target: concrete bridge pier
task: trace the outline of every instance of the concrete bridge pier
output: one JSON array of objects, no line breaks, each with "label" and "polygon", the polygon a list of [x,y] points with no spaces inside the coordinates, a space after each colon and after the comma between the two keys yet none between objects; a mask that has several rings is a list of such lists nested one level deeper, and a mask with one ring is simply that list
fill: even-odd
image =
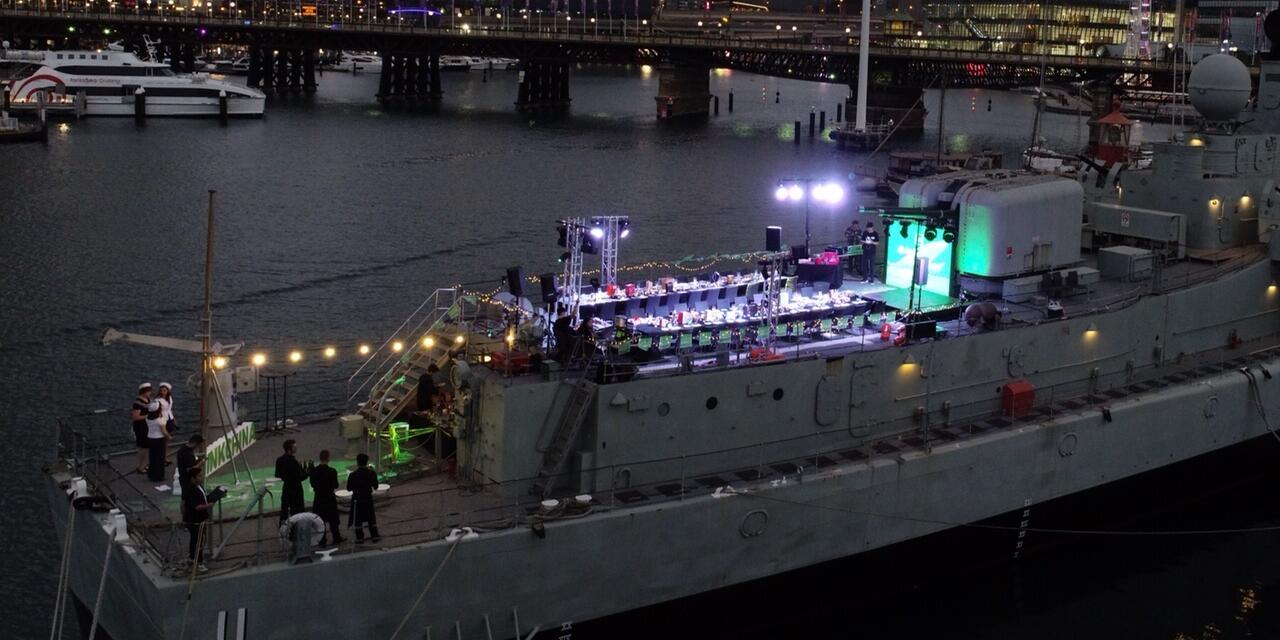
[{"label": "concrete bridge pier", "polygon": [[246,82],[247,86],[255,88],[260,87],[262,82],[262,49],[257,46],[251,46],[248,53],[249,61],[249,66],[247,72]]},{"label": "concrete bridge pier", "polygon": [[378,99],[384,101],[403,98],[439,100],[443,93],[441,89],[439,60],[439,56],[394,53],[386,52],[382,57],[382,66],[379,79]]},{"label": "concrete bridge pier", "polygon": [[308,48],[303,51],[302,87],[305,92],[315,92],[317,88],[315,70],[315,50]]},{"label": "concrete bridge pier", "polygon": [[268,90],[274,89],[275,84],[275,57],[276,53],[270,46],[261,47],[260,65],[261,77],[261,88]]},{"label": "concrete bridge pier", "polygon": [[521,62],[520,75],[516,105],[519,110],[552,109],[567,108],[571,100],[569,96],[569,64],[562,62],[527,60]]},{"label": "concrete bridge pier", "polygon": [[691,117],[706,117],[709,113],[710,92],[709,87],[709,68],[701,65],[679,65],[668,62],[659,65],[659,84],[658,93],[655,97],[658,120],[670,120]]},{"label": "concrete bridge pier", "polygon": [[441,88],[439,58],[437,54],[430,56],[420,56],[418,60],[418,75],[417,84],[419,97],[434,101],[440,101],[444,93]]}]

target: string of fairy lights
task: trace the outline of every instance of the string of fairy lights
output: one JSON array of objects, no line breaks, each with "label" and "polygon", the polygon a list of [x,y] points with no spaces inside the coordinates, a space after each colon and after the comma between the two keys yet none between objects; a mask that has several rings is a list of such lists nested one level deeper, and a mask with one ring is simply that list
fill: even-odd
[{"label": "string of fairy lights", "polygon": [[[213,357],[211,364],[219,370],[234,366],[264,367],[271,364],[282,363],[297,367],[318,363],[336,363],[353,355],[366,358],[374,355],[384,346],[394,354],[401,353],[410,346],[407,339],[394,339],[385,343],[359,340],[333,341],[317,345],[293,347],[283,351],[266,348],[247,349],[247,355],[226,356],[220,355]],[[728,264],[751,265],[766,254],[762,252],[745,252],[686,256],[672,260],[657,260],[619,266],[618,273],[631,273],[672,269],[686,273],[705,272]],[[470,290],[457,285],[460,295],[488,304],[500,305],[509,311],[517,311],[517,306],[496,297],[505,289],[502,285],[487,291]],[[423,347],[433,347],[435,338],[428,335],[421,338]],[[586,276],[599,275],[600,268],[584,271]],[[526,280],[531,284],[538,283],[539,276],[527,276]]]}]

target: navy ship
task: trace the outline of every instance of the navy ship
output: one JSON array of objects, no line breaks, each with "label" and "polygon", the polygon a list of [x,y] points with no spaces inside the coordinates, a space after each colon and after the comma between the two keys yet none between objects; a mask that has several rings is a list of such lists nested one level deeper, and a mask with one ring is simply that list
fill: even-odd
[{"label": "navy ship", "polygon": [[[64,553],[59,609],[80,611],[85,628],[116,639],[242,639],[348,635],[395,638],[561,638],[578,623],[865,553],[1012,513],[1011,549],[1021,548],[1031,510],[1136,476],[1272,437],[1280,359],[1279,237],[1280,62],[1264,61],[1254,102],[1248,68],[1230,56],[1209,56],[1193,70],[1187,87],[1203,120],[1183,138],[1156,146],[1148,169],[1103,162],[1079,179],[1000,170],[954,172],[906,181],[895,205],[862,209],[883,235],[872,282],[846,280],[840,253],[785,248],[776,230],[734,270],[620,281],[616,249],[631,220],[619,216],[562,220],[565,261],[562,272],[531,278],[511,269],[506,292],[436,290],[350,379],[351,414],[313,425],[243,422],[235,400],[270,376],[252,367],[227,366],[236,348],[109,333],[107,338],[200,351],[207,376],[207,483],[228,491],[200,536],[207,572],[189,562],[179,501],[127,470],[135,460],[64,424],[46,488]],[[368,455],[383,482],[374,493],[381,538],[374,543],[318,546],[324,527],[304,512],[277,526],[277,487],[263,480],[286,431],[307,447],[334,451],[341,479],[357,454]],[[840,189],[823,185],[815,197],[836,198]],[[1099,149],[1121,143],[1100,132]],[[598,275],[585,267],[599,256]]]}]

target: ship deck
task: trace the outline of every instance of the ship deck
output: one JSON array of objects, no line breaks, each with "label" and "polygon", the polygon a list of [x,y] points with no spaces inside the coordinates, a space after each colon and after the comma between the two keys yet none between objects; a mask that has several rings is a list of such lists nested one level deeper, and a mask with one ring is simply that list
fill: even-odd
[{"label": "ship deck", "polygon": [[[1102,385],[1076,383],[1038,393],[1033,411],[1014,420],[987,409],[924,427],[905,419],[892,435],[837,450],[815,452],[802,458],[769,460],[690,478],[675,478],[594,496],[590,510],[622,509],[705,495],[725,486],[743,486],[832,468],[927,451],[941,443],[957,442],[1062,416],[1100,410],[1106,405],[1240,367],[1260,352],[1280,348],[1280,339],[1273,339],[1207,352]],[[511,481],[521,486],[482,486],[457,480],[447,462],[418,446],[401,452],[397,466],[380,473],[391,486],[378,501],[379,544],[354,545],[343,508],[343,534],[348,538],[337,554],[366,553],[440,540],[456,527],[469,526],[486,531],[528,525],[539,518],[540,498],[525,492],[532,479]],[[238,459],[210,475],[205,487],[222,486],[229,490],[208,530],[212,548],[226,544],[221,554],[207,560],[214,576],[248,565],[281,562],[287,554],[278,532],[278,488],[274,487],[260,508],[251,504],[256,486],[273,481],[274,462],[285,439],[297,440],[299,461],[316,460],[321,449],[331,450],[342,482],[360,450],[378,455],[378,441],[346,441],[332,419],[260,434]],[[103,454],[89,443],[75,442],[81,472],[98,494],[110,496],[128,517],[133,535],[144,537],[151,557],[171,575],[178,575],[186,554],[186,532],[181,526],[180,499],[132,471],[134,452]],[[1072,317],[1125,305],[1140,294],[1200,284],[1264,258],[1260,248],[1228,251],[1210,260],[1185,261],[1165,267],[1158,287],[1151,282],[1099,282],[1079,294],[1062,298],[1065,316]],[[805,358],[895,348],[892,341],[882,341],[879,330],[856,327],[844,333],[788,343],[778,351],[783,358]],[[1046,321],[1044,302],[1009,303],[1000,327]],[[674,357],[642,365],[637,376],[677,375],[682,368]],[[691,373],[725,366],[712,354],[695,354]],[[950,337],[977,332],[957,319],[940,323]],[[885,291],[883,284],[847,283],[850,290],[869,297]],[[506,378],[508,384],[528,384],[545,378],[533,373]],[[741,354],[734,354],[729,366],[754,366]],[[312,497],[304,482],[308,506]],[[501,375],[496,369],[481,375]]]}]

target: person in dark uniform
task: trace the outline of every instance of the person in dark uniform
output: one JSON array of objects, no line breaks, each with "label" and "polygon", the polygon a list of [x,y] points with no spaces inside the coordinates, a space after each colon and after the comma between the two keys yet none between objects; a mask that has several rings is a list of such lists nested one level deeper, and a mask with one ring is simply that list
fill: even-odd
[{"label": "person in dark uniform", "polygon": [[135,472],[142,474],[147,472],[149,449],[147,417],[151,396],[152,385],[147,381],[138,386],[138,395],[133,402],[131,416],[133,433],[137,450],[137,457],[135,467]]},{"label": "person in dark uniform", "polygon": [[204,476],[202,468],[196,467],[192,473],[189,483],[183,493],[182,500],[182,513],[184,526],[187,530],[189,535],[189,559],[198,572],[202,573],[208,570],[202,563],[203,542],[201,532],[203,525],[209,518],[212,505],[218,498],[211,502],[202,485]]},{"label": "person in dark uniform", "polygon": [[574,336],[572,325],[572,317],[561,307],[560,314],[553,324],[552,331],[557,350],[555,359],[562,364],[567,363],[572,355]]},{"label": "person in dark uniform", "polygon": [[338,507],[335,492],[339,485],[336,469],[329,466],[330,454],[329,450],[322,450],[319,454],[320,465],[308,469],[309,481],[314,493],[312,511],[323,519],[328,526],[328,530],[320,545],[326,544],[328,533],[332,533],[334,544],[341,544],[344,540],[340,533],[340,521]]},{"label": "person in dark uniform", "polygon": [[867,222],[866,228],[861,237],[862,249],[862,273],[864,282],[875,282],[875,258],[880,236],[878,232],[876,231],[872,222]]},{"label": "person in dark uniform", "polygon": [[370,534],[370,540],[375,543],[380,541],[380,536],[376,524],[376,518],[373,499],[373,493],[378,486],[378,478],[376,472],[368,466],[369,459],[367,454],[362,453],[357,456],[357,468],[348,477],[346,487],[351,493],[352,507],[349,519],[349,525],[355,529],[356,544],[364,543],[364,534],[363,527],[367,522]]},{"label": "person in dark uniform", "polygon": [[176,461],[180,488],[184,494],[189,487],[193,471],[203,466],[204,458],[197,455],[196,451],[203,445],[205,439],[198,433],[193,433],[184,445],[180,447],[176,455]]},{"label": "person in dark uniform", "polygon": [[282,525],[290,516],[306,511],[305,506],[302,482],[307,478],[307,472],[296,459],[296,440],[290,439],[283,443],[284,454],[276,459],[275,477],[280,478],[282,482],[280,504],[281,508],[279,520]]}]

